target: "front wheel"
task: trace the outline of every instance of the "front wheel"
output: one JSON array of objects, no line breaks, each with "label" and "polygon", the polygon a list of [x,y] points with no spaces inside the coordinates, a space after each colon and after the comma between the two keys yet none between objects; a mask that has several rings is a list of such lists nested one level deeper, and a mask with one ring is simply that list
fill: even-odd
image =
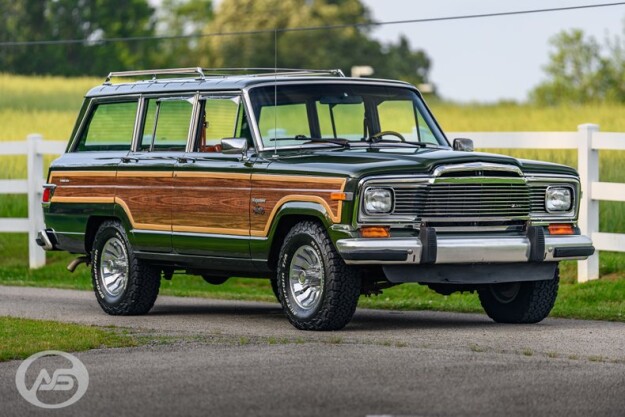
[{"label": "front wheel", "polygon": [[304,221],[295,225],[287,235],[280,251],[277,273],[278,297],[289,320],[296,328],[303,330],[337,330],[343,328],[351,319],[355,311],[360,293],[360,278],[356,271],[345,264],[334,248],[324,228],[318,222]]},{"label": "front wheel", "polygon": [[538,323],[547,317],[555,304],[559,285],[559,269],[555,269],[554,279],[548,280],[494,284],[478,291],[481,304],[488,316],[498,323]]},{"label": "front wheel", "polygon": [[92,279],[97,301],[105,312],[112,315],[138,315],[147,313],[152,307],[158,295],[160,284],[160,271],[144,261],[137,259],[121,224],[116,221],[106,221],[100,227],[95,236],[92,253]]}]

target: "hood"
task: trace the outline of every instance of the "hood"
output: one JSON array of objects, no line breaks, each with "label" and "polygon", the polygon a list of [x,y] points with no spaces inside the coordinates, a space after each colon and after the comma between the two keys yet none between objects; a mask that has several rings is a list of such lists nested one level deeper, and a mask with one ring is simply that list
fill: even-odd
[{"label": "hood", "polygon": [[280,152],[277,158],[266,158],[271,161],[269,170],[291,174],[295,174],[305,172],[311,175],[335,175],[359,178],[364,176],[401,174],[408,175],[429,174],[438,166],[443,165],[478,162],[512,165],[518,167],[526,174],[536,173],[578,175],[573,168],[562,165],[545,162],[519,159],[504,155],[476,152],[463,152],[445,149],[389,147],[387,148],[362,148],[322,150],[303,149],[298,151]]}]

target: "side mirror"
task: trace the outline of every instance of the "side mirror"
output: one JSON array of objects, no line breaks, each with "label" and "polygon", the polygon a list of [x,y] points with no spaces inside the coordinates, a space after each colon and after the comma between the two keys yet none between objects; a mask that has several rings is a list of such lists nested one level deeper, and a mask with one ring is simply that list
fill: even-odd
[{"label": "side mirror", "polygon": [[222,154],[242,154],[244,157],[248,149],[248,142],[246,138],[226,138],[221,140],[222,150]]},{"label": "side mirror", "polygon": [[455,151],[459,151],[472,152],[474,149],[474,145],[472,139],[464,138],[455,138],[453,142],[453,150]]}]

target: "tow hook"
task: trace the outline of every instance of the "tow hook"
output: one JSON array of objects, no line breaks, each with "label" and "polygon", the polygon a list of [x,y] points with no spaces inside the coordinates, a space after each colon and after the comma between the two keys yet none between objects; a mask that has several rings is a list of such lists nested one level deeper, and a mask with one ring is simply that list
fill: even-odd
[{"label": "tow hook", "polygon": [[88,266],[90,263],[90,257],[86,256],[79,256],[73,260],[67,265],[67,269],[68,271],[73,273],[78,266],[79,265],[83,263],[87,264]]}]

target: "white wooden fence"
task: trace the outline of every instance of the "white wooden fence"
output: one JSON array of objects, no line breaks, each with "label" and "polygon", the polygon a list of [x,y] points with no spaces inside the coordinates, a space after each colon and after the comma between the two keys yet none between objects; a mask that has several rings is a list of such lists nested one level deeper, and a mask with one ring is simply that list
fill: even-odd
[{"label": "white wooden fence", "polygon": [[28,194],[28,218],[0,218],[0,232],[28,232],[29,264],[32,269],[44,266],[46,261],[45,252],[35,242],[37,232],[43,228],[43,216],[41,204],[42,189],[44,178],[44,172],[43,155],[50,154],[57,155],[64,152],[66,145],[66,141],[44,141],[41,135],[33,134],[27,137],[26,141],[10,142],[0,142],[0,156],[17,155],[25,155],[27,160],[27,171],[28,179],[20,180],[0,180],[0,194]]},{"label": "white wooden fence", "polygon": [[[580,210],[579,225],[582,232],[591,237],[598,251],[612,251],[625,252],[625,234],[619,234],[599,232],[599,200],[625,202],[625,184],[599,182],[599,150],[616,150],[625,151],[625,133],[607,133],[599,132],[599,126],[594,124],[581,124],[575,132],[447,132],[448,138],[467,137],[474,139],[476,148],[523,149],[566,149],[578,151],[578,167],[583,191]],[[28,219],[0,218],[0,232],[29,232],[29,263],[31,268],[37,268],[45,265],[45,252],[34,243],[37,231],[44,227],[40,202],[44,175],[43,168],[43,154],[62,154],[66,145],[65,141],[43,141],[40,135],[28,135],[26,142],[0,142],[0,155],[27,155],[28,180],[0,180],[0,194],[28,194]],[[599,277],[599,252],[587,260],[578,262],[578,281],[585,282]]]}]

